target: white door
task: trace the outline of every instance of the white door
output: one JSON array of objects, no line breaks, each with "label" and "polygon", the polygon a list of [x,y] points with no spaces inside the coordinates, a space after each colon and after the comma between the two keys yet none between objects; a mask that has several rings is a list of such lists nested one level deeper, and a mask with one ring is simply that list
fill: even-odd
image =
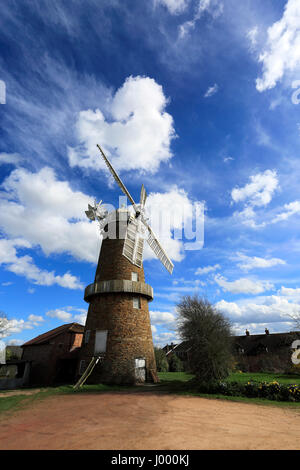
[{"label": "white door", "polygon": [[136,359],[135,360],[135,376],[137,381],[141,382],[145,382],[146,378],[146,363],[144,358],[138,358]]},{"label": "white door", "polygon": [[108,330],[98,330],[96,331],[95,346],[95,355],[102,354],[100,353],[105,353],[106,351],[107,336]]}]

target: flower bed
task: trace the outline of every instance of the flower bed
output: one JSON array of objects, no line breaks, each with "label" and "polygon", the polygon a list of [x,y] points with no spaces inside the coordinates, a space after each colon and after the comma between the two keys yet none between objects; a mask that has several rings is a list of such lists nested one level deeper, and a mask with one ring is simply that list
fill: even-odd
[{"label": "flower bed", "polygon": [[297,384],[290,385],[282,384],[275,381],[271,382],[263,382],[259,383],[255,382],[242,383],[236,382],[220,382],[212,384],[201,384],[198,389],[200,393],[219,394],[230,396],[243,396],[253,398],[265,398],[271,400],[281,401],[300,402],[300,386]]}]

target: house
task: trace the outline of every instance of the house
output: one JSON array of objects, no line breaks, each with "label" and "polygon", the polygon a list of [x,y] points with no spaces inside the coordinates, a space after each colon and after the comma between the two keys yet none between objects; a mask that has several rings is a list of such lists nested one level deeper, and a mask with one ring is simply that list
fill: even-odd
[{"label": "house", "polygon": [[291,359],[292,350],[291,349],[292,343],[296,340],[300,340],[300,331],[295,331],[284,333],[276,333],[270,334],[268,329],[266,329],[264,334],[251,335],[250,333],[242,336],[233,336],[233,353],[237,363],[240,368],[250,372],[255,372],[267,370],[274,371],[283,372],[292,366]]},{"label": "house", "polygon": [[[300,340],[300,331],[295,331],[284,333],[276,333],[270,334],[266,328],[265,334],[251,335],[247,329],[245,335],[239,336],[232,336],[232,349],[236,364],[243,371],[255,372],[271,370],[272,371],[284,372],[292,366],[291,356],[292,352],[291,348],[293,341]],[[171,354],[176,354],[184,363],[187,368],[192,354],[192,349],[187,341],[177,344],[166,345],[163,349],[168,357]]]},{"label": "house", "polygon": [[22,361],[31,361],[31,367],[29,381],[30,385],[52,385],[58,383],[69,383],[75,381],[75,373],[78,360],[78,354],[81,346],[84,330],[84,326],[77,323],[69,323],[58,327],[38,336],[22,345],[23,350]]}]

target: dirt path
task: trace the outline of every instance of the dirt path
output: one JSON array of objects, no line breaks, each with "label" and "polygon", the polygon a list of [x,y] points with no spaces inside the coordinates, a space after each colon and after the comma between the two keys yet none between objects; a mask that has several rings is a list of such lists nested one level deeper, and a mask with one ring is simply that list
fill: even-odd
[{"label": "dirt path", "polygon": [[110,393],[86,394],[52,396],[31,404],[27,408],[20,410],[9,416],[2,416],[0,423],[0,449],[83,449],[138,450],[155,449],[159,450],[182,449],[300,449],[300,414],[298,410],[206,399],[195,397],[182,397],[173,395]]}]

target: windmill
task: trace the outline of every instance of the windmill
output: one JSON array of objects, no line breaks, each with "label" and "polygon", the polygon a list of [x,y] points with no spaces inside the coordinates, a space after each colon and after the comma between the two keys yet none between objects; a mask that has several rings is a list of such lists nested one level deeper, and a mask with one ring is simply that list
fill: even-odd
[{"label": "windmill", "polygon": [[79,368],[78,372],[81,377],[77,385],[82,385],[88,377],[89,383],[122,383],[143,382],[147,380],[156,381],[156,369],[149,312],[148,302],[153,300],[153,290],[151,286],[145,283],[143,265],[144,239],[171,275],[174,265],[161,245],[145,217],[145,206],[147,195],[144,185],[142,185],[139,204],[135,202],[99,145],[97,146],[111,174],[132,205],[134,213],[126,208],[122,208],[109,212],[100,204],[95,201],[94,206],[89,205],[85,215],[91,220],[97,220],[103,237],[94,283],[89,285],[85,290],[84,298],[89,304],[84,336],[80,354]]}]

